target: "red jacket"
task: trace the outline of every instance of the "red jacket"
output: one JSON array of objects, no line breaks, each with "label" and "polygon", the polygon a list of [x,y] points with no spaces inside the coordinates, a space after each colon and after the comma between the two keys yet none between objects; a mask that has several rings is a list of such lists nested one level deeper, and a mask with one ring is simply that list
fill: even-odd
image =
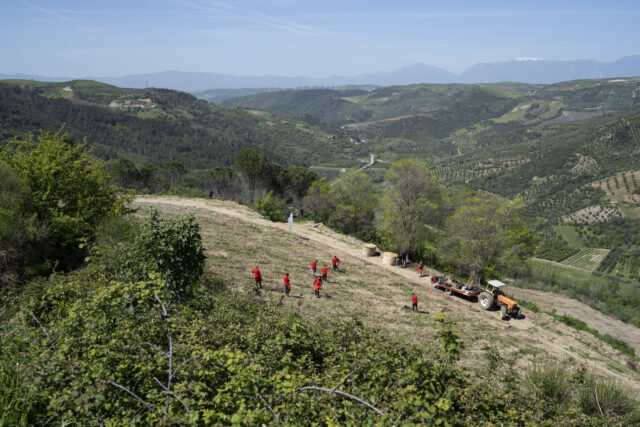
[{"label": "red jacket", "polygon": [[417,304],[418,300],[418,298],[415,294],[413,295],[412,296],[412,302],[415,304]]},{"label": "red jacket", "polygon": [[339,261],[337,257],[333,257],[332,260],[332,265],[337,265]]},{"label": "red jacket", "polygon": [[258,268],[254,268],[252,271],[254,275],[254,276],[256,279],[261,278],[261,273],[259,269]]},{"label": "red jacket", "polygon": [[316,270],[316,263],[317,262],[313,261],[311,263],[311,269]]},{"label": "red jacket", "polygon": [[328,271],[330,268],[325,266],[325,267],[322,268],[322,275],[325,276],[326,276]]},{"label": "red jacket", "polygon": [[284,277],[284,286],[289,289],[291,289],[290,280],[288,276],[286,274]]},{"label": "red jacket", "polygon": [[318,276],[315,280],[314,285],[314,291],[319,291],[322,285],[322,279],[319,277]]}]

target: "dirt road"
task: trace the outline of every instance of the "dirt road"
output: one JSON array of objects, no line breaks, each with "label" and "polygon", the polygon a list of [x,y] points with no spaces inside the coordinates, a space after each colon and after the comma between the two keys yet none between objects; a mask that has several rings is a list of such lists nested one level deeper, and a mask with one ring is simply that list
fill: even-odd
[{"label": "dirt road", "polygon": [[[420,290],[427,299],[424,303],[430,313],[455,310],[456,314],[463,317],[467,329],[474,339],[479,333],[482,337],[475,343],[479,346],[494,334],[503,335],[499,345],[506,350],[512,345],[524,346],[532,352],[539,347],[558,360],[577,360],[620,380],[640,391],[640,374],[636,372],[631,373],[621,371],[628,369],[625,356],[591,335],[571,328],[554,320],[544,313],[534,313],[526,311],[526,318],[506,322],[500,320],[497,312],[487,312],[480,309],[477,303],[441,293],[431,292],[430,277],[419,278],[415,269],[381,265],[381,257],[366,257],[362,251],[362,242],[322,227],[314,228],[311,222],[294,223],[293,230],[294,238],[327,254],[335,254],[348,261],[352,268],[362,269],[362,276],[380,275],[394,277],[411,288]],[[247,227],[258,227],[283,237],[289,232],[287,223],[274,223],[241,205],[226,201],[153,196],[136,198],[135,204],[140,207],[154,206],[169,213],[193,212],[197,215],[209,216],[214,215],[217,220],[229,222],[233,219]],[[556,309],[559,314],[566,314],[584,321],[592,328],[625,341],[640,353],[640,329],[611,318],[567,297],[539,291],[515,288],[510,291],[516,299],[520,298],[549,310]],[[376,298],[380,305],[376,308],[388,314],[393,313],[404,303],[406,297],[398,286],[386,286],[383,296],[379,292],[365,295],[371,301]],[[359,292],[363,295],[368,291],[340,288],[345,292]],[[348,311],[359,310],[360,302],[348,307]],[[353,304],[347,300],[334,300],[334,304]],[[221,253],[227,250],[223,247],[216,250]],[[269,258],[264,258],[260,264],[266,264]],[[438,274],[434,271],[427,270],[428,274]]]}]

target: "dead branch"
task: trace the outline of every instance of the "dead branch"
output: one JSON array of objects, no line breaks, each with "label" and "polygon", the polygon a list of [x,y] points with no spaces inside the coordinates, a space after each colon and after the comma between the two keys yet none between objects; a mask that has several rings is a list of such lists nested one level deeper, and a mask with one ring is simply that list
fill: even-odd
[{"label": "dead branch", "polygon": [[151,412],[155,412],[150,404],[149,404],[141,398],[136,394],[125,387],[115,382],[110,380],[106,380],[106,382],[123,390],[128,393],[135,398],[140,402]]},{"label": "dead branch", "polygon": [[41,323],[36,316],[32,313],[30,313],[31,317],[34,319],[41,329],[45,335],[49,340],[49,341],[53,341],[52,340],[46,329]]},{"label": "dead branch", "polygon": [[334,393],[349,377],[356,371],[352,371],[346,375],[332,390],[331,393]]},{"label": "dead branch", "polygon": [[280,423],[279,417],[278,416],[272,408],[262,396],[259,392],[258,395],[258,396],[266,406],[272,414],[274,417],[276,422]]},{"label": "dead branch", "polygon": [[296,391],[313,390],[326,392],[332,394],[339,394],[354,400],[366,406],[381,416],[390,420],[395,424],[395,422],[379,409],[368,402],[358,397],[342,391],[338,390],[321,387],[311,386],[307,386],[296,389],[298,390]]},{"label": "dead branch", "polygon": [[597,405],[600,413],[603,418],[604,416],[604,415],[598,399],[597,390],[598,383],[596,380],[594,388],[594,393]]},{"label": "dead branch", "polygon": [[189,408],[179,396],[169,390],[167,390],[165,386],[154,376],[153,378],[163,389],[168,395],[170,395],[180,402],[190,416],[192,413]]}]

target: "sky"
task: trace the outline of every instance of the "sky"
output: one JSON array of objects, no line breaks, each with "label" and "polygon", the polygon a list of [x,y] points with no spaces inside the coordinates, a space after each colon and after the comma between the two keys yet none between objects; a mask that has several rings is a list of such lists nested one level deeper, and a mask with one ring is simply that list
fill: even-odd
[{"label": "sky", "polygon": [[267,75],[323,77],[334,74],[350,76],[378,71],[389,71],[416,63],[435,65],[459,74],[474,63],[502,61],[520,57],[552,59],[594,59],[606,62],[640,53],[640,1],[545,1],[512,1],[344,0],[0,0],[0,74],[20,73],[54,77],[116,76],[171,70],[209,72],[239,75]]}]

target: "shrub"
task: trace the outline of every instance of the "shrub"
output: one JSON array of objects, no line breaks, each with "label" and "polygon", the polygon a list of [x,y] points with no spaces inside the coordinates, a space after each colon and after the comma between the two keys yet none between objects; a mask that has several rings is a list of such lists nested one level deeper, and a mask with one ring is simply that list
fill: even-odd
[{"label": "shrub", "polygon": [[551,415],[555,413],[570,400],[570,378],[569,374],[564,367],[556,365],[554,366],[542,366],[534,365],[527,374],[525,381],[525,386],[530,392],[537,402],[537,405],[542,412],[541,418],[547,414]]},{"label": "shrub", "polygon": [[155,209],[150,214],[149,218],[132,244],[124,251],[119,270],[119,275],[123,278],[130,281],[136,281],[148,279],[152,273],[158,273],[167,283],[174,297],[180,298],[190,293],[192,285],[196,283],[202,275],[205,256],[203,252],[202,243],[199,226],[193,215],[174,219],[162,219]]},{"label": "shrub", "polygon": [[263,215],[273,221],[280,222],[286,221],[288,210],[287,206],[284,200],[278,198],[274,196],[273,191],[270,191],[264,198],[258,200],[258,211]]},{"label": "shrub", "polygon": [[614,381],[607,379],[599,379],[593,374],[589,373],[584,376],[583,382],[579,388],[579,396],[580,404],[584,412],[591,415],[618,416],[629,414],[638,407],[638,402],[634,398],[631,390],[624,386]]}]

